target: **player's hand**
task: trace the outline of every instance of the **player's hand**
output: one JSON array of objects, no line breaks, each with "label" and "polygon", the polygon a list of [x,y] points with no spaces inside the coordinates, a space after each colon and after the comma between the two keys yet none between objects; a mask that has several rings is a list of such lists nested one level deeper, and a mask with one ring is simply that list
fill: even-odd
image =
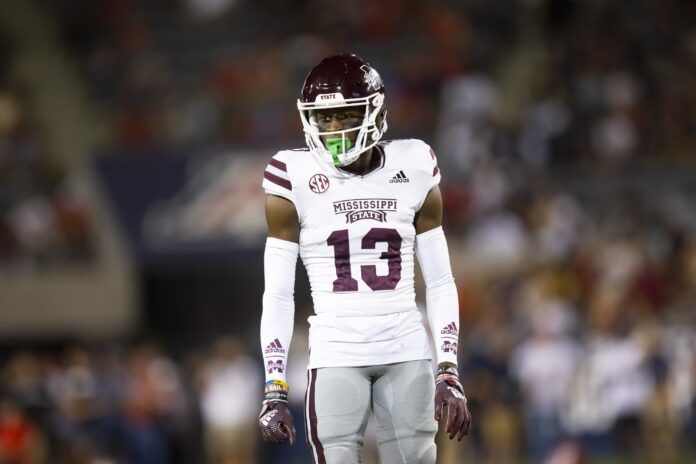
[{"label": "player's hand", "polygon": [[468,434],[471,424],[471,417],[467,405],[467,400],[462,386],[457,375],[449,373],[437,374],[436,381],[435,404],[435,420],[439,421],[442,418],[444,409],[446,408],[447,419],[445,431],[452,440],[456,435],[459,442],[464,436]]},{"label": "player's hand", "polygon": [[265,400],[259,418],[259,424],[264,442],[269,443],[280,443],[288,440],[293,447],[296,440],[296,432],[287,401],[283,400]]}]

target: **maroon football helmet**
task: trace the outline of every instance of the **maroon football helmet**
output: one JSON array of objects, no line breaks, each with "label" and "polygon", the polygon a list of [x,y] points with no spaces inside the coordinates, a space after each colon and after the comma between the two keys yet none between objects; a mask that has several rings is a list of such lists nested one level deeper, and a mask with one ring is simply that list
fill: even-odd
[{"label": "maroon football helmet", "polygon": [[[310,71],[306,79],[297,103],[308,147],[322,155],[327,161],[337,166],[345,166],[356,160],[362,153],[376,144],[387,130],[386,111],[384,104],[384,85],[378,72],[362,59],[352,54],[340,54],[326,58]],[[332,132],[321,132],[314,116],[315,110],[330,108],[343,108],[345,107],[364,108],[364,116],[360,126]],[[320,136],[334,136],[341,139],[341,143],[327,149]],[[358,130],[358,135],[353,147],[346,143],[346,132]]]}]

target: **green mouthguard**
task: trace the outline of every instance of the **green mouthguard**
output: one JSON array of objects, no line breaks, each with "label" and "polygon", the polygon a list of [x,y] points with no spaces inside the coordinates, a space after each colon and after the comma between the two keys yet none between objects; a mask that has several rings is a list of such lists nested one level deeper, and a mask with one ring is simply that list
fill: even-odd
[{"label": "green mouthguard", "polygon": [[325,140],[325,145],[331,154],[335,165],[338,165],[339,163],[338,155],[346,152],[351,149],[352,145],[350,139],[346,138],[334,138]]}]

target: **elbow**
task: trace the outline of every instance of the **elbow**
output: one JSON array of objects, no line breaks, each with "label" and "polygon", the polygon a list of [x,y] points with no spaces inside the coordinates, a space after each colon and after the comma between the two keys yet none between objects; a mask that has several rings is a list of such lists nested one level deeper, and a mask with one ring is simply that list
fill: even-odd
[{"label": "elbow", "polygon": [[429,279],[425,282],[427,290],[443,288],[448,288],[455,285],[454,282],[454,278],[451,272],[447,272],[435,277]]}]

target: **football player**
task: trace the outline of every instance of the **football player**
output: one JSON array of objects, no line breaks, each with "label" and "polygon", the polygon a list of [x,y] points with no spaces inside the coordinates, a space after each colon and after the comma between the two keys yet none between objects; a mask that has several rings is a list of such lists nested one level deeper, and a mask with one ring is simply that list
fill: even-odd
[{"label": "football player", "polygon": [[[305,416],[306,434],[316,463],[359,463],[364,434],[370,412],[375,416],[380,456],[387,463],[434,463],[436,458],[435,436],[440,418],[448,435],[459,440],[468,433],[471,420],[457,368],[458,302],[442,225],[442,200],[438,185],[440,174],[435,155],[428,145],[417,139],[380,141],[387,129],[385,88],[378,72],[356,55],[342,54],[323,59],[307,76],[297,103],[308,148],[282,151],[272,157],[264,173],[268,235],[264,256],[265,284],[260,334],[266,375],[265,399],[258,422],[265,442],[295,441],[295,428],[287,404],[288,387],[285,372],[294,323],[294,278],[298,253],[309,275],[315,314],[310,317],[310,354]],[[414,293],[414,258],[417,254],[426,285],[427,317],[435,346],[438,369],[433,376],[430,343]]]}]

